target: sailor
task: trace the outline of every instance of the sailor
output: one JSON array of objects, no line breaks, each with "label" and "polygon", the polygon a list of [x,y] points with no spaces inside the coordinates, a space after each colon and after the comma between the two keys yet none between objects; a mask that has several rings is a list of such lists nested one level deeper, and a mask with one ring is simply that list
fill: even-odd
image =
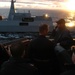
[{"label": "sailor", "polygon": [[51,35],[52,38],[54,38],[54,43],[58,44],[56,43],[58,43],[67,50],[69,50],[73,44],[73,39],[71,35],[70,36],[70,31],[66,28],[65,24],[65,20],[63,19],[59,19],[61,20],[56,21],[57,25],[53,31]]},{"label": "sailor", "polygon": [[73,63],[71,57],[69,53],[69,51],[72,51],[70,49],[73,44],[73,39],[70,34],[70,31],[66,28],[65,24],[65,20],[63,19],[59,19],[61,20],[56,21],[57,25],[53,31],[51,35],[52,38],[54,38],[54,41],[52,42],[54,42],[56,46],[55,47],[55,51],[57,52],[57,56],[58,56],[61,68],[61,71],[65,71],[66,69],[65,68],[65,64],[72,64]]},{"label": "sailor", "polygon": [[49,30],[49,26],[46,24],[41,24],[39,27],[39,36],[35,39],[34,39],[30,42],[28,52],[29,50],[29,57],[31,60],[36,66],[37,67],[38,67],[40,73],[42,73],[42,75],[50,75],[48,74],[55,75],[55,74],[59,75],[59,71],[60,73],[59,69],[59,65],[58,60],[55,53],[54,49],[54,45],[50,40],[46,38],[46,34],[47,35]]}]

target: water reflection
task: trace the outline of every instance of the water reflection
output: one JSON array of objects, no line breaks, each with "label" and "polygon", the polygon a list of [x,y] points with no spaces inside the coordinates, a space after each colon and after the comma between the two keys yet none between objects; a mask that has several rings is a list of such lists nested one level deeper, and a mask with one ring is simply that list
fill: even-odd
[{"label": "water reflection", "polygon": [[70,22],[66,22],[66,27],[72,27],[70,28],[75,27],[75,21],[68,21]]},{"label": "water reflection", "polygon": [[75,18],[74,20],[75,15],[75,11],[70,11],[69,16],[65,19],[66,23],[66,27],[67,27],[72,30],[74,30],[75,28]]},{"label": "water reflection", "polygon": [[70,11],[68,16],[67,17],[67,18],[72,20],[75,15],[75,11]]}]

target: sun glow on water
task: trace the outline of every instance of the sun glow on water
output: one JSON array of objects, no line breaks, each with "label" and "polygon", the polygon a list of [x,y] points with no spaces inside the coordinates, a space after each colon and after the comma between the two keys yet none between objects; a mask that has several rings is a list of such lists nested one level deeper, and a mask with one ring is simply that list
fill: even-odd
[{"label": "sun glow on water", "polygon": [[68,27],[75,27],[75,23],[72,21],[68,23],[66,23],[67,28]]}]

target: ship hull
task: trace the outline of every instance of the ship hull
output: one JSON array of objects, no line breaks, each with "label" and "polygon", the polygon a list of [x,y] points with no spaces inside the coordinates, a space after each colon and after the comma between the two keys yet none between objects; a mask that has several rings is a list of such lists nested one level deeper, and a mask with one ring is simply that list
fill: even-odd
[{"label": "ship hull", "polygon": [[[49,25],[49,27],[50,33],[53,29],[53,23],[49,21],[40,21],[28,22],[14,21],[0,21],[0,32],[38,32],[39,30],[39,25],[44,23]],[[24,25],[20,24],[21,23],[23,23],[23,24]],[[24,24],[25,23],[27,23],[27,25]]]}]

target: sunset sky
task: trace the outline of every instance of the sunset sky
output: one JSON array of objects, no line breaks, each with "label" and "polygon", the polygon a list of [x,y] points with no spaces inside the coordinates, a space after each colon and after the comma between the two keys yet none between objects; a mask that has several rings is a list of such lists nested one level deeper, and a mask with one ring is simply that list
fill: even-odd
[{"label": "sunset sky", "polygon": [[[15,8],[25,8],[29,9],[27,8],[32,9],[64,9],[71,10],[75,10],[75,3],[74,5],[75,1],[75,0],[16,0],[15,4]],[[10,6],[10,1],[12,0],[0,0],[0,8],[9,8]]]}]

